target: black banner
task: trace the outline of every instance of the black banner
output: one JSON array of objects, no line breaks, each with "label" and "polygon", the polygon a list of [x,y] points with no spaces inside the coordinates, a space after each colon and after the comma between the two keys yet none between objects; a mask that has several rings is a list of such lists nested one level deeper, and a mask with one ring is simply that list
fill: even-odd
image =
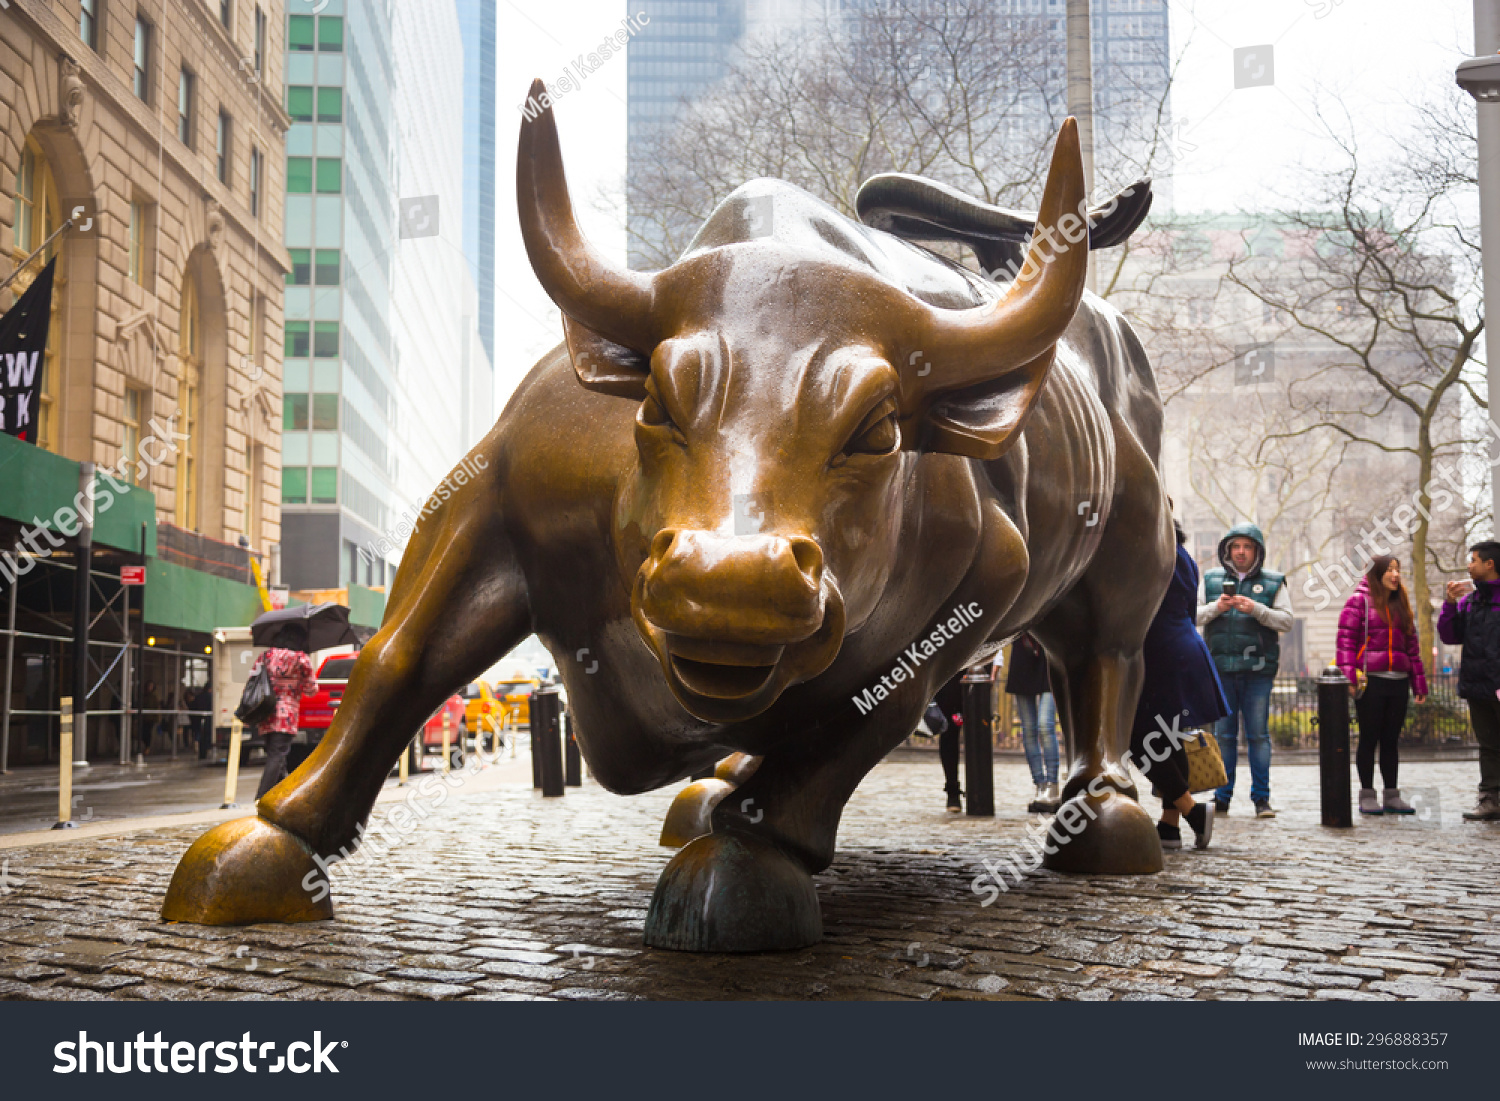
[{"label": "black banner", "polygon": [[28,289],[0,321],[0,429],[20,439],[35,444],[43,361],[49,328],[56,257],[45,266]]}]

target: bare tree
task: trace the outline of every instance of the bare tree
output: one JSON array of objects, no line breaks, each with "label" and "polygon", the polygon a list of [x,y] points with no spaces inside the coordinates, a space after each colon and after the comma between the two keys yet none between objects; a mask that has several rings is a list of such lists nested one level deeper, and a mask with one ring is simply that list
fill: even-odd
[{"label": "bare tree", "polygon": [[[1478,236],[1462,214],[1475,156],[1474,136],[1440,105],[1423,111],[1424,126],[1404,144],[1408,152],[1394,163],[1371,165],[1362,156],[1346,119],[1336,124],[1319,114],[1342,156],[1315,175],[1305,199],[1274,216],[1286,239],[1302,243],[1296,254],[1274,258],[1243,254],[1230,261],[1225,281],[1249,293],[1284,323],[1287,333],[1314,349],[1312,365],[1294,376],[1285,393],[1295,425],[1267,434],[1267,442],[1339,438],[1365,454],[1405,460],[1395,465],[1366,463],[1368,482],[1358,500],[1368,511],[1347,530],[1366,530],[1383,501],[1407,495],[1417,505],[1409,526],[1413,547],[1410,578],[1424,651],[1430,653],[1433,634],[1430,570],[1452,569],[1452,536],[1465,530],[1461,518],[1434,522],[1432,496],[1437,462],[1456,463],[1466,445],[1459,399],[1464,392],[1479,401],[1471,383],[1480,328]],[[1446,118],[1454,125],[1438,130],[1431,123]],[[1361,534],[1361,545],[1376,545]]]}]

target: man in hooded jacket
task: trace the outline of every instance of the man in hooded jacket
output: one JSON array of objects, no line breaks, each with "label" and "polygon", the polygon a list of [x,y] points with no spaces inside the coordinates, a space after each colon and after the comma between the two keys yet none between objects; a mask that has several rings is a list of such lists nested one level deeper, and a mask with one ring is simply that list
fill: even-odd
[{"label": "man in hooded jacket", "polygon": [[[1251,774],[1251,797],[1258,818],[1276,817],[1270,802],[1269,770],[1270,766],[1269,707],[1272,684],[1279,665],[1279,635],[1292,628],[1293,615],[1284,574],[1264,568],[1265,555],[1264,536],[1255,524],[1243,523],[1231,528],[1217,546],[1220,565],[1203,573],[1202,597],[1195,617],[1218,670],[1230,713],[1216,722],[1215,733],[1223,756],[1227,781],[1215,794],[1216,811],[1226,814],[1235,789],[1239,731],[1243,727]],[[1234,580],[1233,596],[1226,592],[1226,580]]]}]

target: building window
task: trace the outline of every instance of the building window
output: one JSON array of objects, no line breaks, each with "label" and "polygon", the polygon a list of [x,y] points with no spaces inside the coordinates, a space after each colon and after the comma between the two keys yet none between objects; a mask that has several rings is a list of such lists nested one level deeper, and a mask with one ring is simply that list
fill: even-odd
[{"label": "building window", "polygon": [[287,111],[294,122],[311,122],[314,118],[314,89],[309,86],[287,86]]},{"label": "building window", "polygon": [[286,321],[285,326],[285,355],[290,358],[308,358],[310,349],[310,323],[306,321]]},{"label": "building window", "polygon": [[307,469],[304,467],[282,468],[282,504],[305,504],[307,500]]},{"label": "building window", "polygon": [[289,252],[292,263],[291,268],[287,274],[286,283],[290,286],[308,286],[311,281],[311,250],[304,248],[290,248]]},{"label": "building window", "polygon": [[284,430],[300,431],[308,428],[309,399],[307,394],[298,393],[296,394],[285,394],[283,400],[283,426]]},{"label": "building window", "polygon": [[231,184],[230,176],[232,161],[232,121],[227,112],[221,110],[219,114],[216,140],[217,174],[219,181],[227,186]]},{"label": "building window", "polygon": [[254,14],[254,66],[257,74],[262,74],[264,70],[266,27],[266,17],[261,7],[256,6]]},{"label": "building window", "polygon": [[[28,138],[22,148],[15,183],[14,246],[13,261],[18,264],[41,246],[61,226],[60,207],[50,166],[36,140]],[[60,360],[58,353],[67,283],[65,259],[55,243],[38,260],[41,265],[55,258],[57,262],[48,336],[41,367],[42,375],[36,419],[35,443],[46,450],[56,451]],[[12,283],[10,289],[16,299],[22,295],[40,269],[35,263]]]},{"label": "building window", "polygon": [[311,157],[286,157],[287,171],[287,193],[292,194],[309,194],[312,190],[312,181],[313,171]]},{"label": "building window", "polygon": [[317,93],[317,121],[321,123],[339,123],[343,121],[343,101],[342,88],[337,86],[319,87]]},{"label": "building window", "polygon": [[195,81],[194,73],[183,67],[180,71],[177,105],[178,113],[177,135],[180,141],[190,149],[193,148]]},{"label": "building window", "polygon": [[343,51],[344,34],[343,17],[322,16],[318,20],[318,48],[319,52],[339,53]]},{"label": "building window", "polygon": [[341,256],[340,250],[334,249],[318,249],[316,253],[316,262],[314,276],[316,284],[320,286],[338,286],[340,282]]},{"label": "building window", "polygon": [[150,23],[138,14],[135,24],[133,61],[133,91],[137,98],[146,103],[150,102],[150,93],[149,77],[152,47],[152,28]]},{"label": "building window", "polygon": [[265,295],[255,295],[250,312],[250,331],[249,338],[250,364],[253,369],[253,377],[259,378],[263,370],[266,302]]},{"label": "building window", "polygon": [[263,168],[261,151],[256,147],[252,146],[250,153],[249,166],[249,189],[250,211],[252,218],[258,219],[261,213],[260,208],[261,201]]},{"label": "building window", "polygon": [[313,356],[321,358],[336,358],[339,354],[339,340],[340,326],[338,322],[331,322],[319,321],[314,324],[313,345]]},{"label": "building window", "polygon": [[124,396],[122,456],[126,460],[123,464],[126,480],[131,484],[140,484],[140,472],[144,463],[140,452],[141,428],[148,416],[148,392],[139,387],[126,385]]},{"label": "building window", "polygon": [[138,285],[145,286],[146,280],[146,250],[145,241],[147,230],[147,204],[140,201],[133,201],[130,205],[129,237],[128,244],[129,251],[128,262],[130,279]]},{"label": "building window", "polygon": [[80,0],[80,37],[83,43],[98,53],[99,42],[98,7],[101,0]]},{"label": "building window", "polygon": [[337,504],[337,481],[338,467],[313,467],[311,473],[310,502],[314,504]]},{"label": "building window", "polygon": [[338,158],[318,158],[316,162],[316,189],[319,194],[339,194],[342,190],[342,160]]},{"label": "building window", "polygon": [[288,19],[288,49],[292,52],[311,52],[315,49],[314,34],[315,17],[311,15],[290,15]]},{"label": "building window", "polygon": [[219,19],[224,28],[232,33],[233,25],[233,0],[219,0]]},{"label": "building window", "polygon": [[336,431],[338,427],[338,394],[315,394],[312,399],[312,430],[329,431]]},{"label": "building window", "polygon": [[177,480],[175,506],[175,524],[187,530],[197,530],[199,522],[198,511],[197,475],[198,428],[201,422],[201,394],[202,342],[198,298],[194,279],[190,275],[184,279],[180,314],[178,407],[176,429],[180,433],[177,457]]}]

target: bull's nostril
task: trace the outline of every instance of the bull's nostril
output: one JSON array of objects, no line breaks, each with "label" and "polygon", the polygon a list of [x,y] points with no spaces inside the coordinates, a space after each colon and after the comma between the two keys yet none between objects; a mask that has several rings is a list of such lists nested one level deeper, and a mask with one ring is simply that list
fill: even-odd
[{"label": "bull's nostril", "polygon": [[650,549],[650,558],[658,562],[662,561],[666,557],[677,534],[674,529],[663,529],[656,534],[652,541]]},{"label": "bull's nostril", "polygon": [[799,569],[815,586],[820,583],[823,558],[820,548],[814,540],[801,536],[789,538],[792,553]]}]

